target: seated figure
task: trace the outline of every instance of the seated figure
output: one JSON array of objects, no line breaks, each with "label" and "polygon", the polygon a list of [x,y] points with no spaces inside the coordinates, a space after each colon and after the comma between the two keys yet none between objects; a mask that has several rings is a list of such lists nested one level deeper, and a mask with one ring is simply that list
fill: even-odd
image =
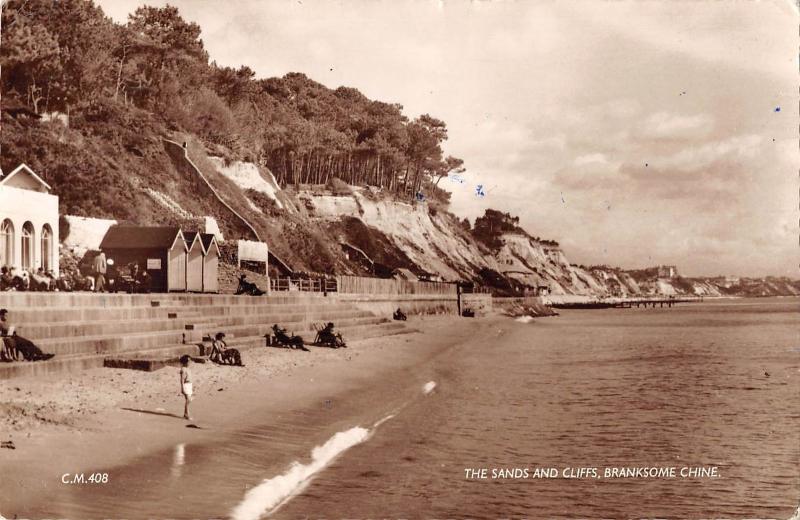
[{"label": "seated figure", "polygon": [[287,334],[286,330],[282,328],[277,324],[274,324],[272,328],[274,334],[276,346],[285,346],[285,347],[307,351],[304,345],[304,341],[302,337],[294,334],[291,335]]},{"label": "seated figure", "polygon": [[407,317],[405,313],[404,314],[400,308],[398,308],[393,314],[393,319],[399,321],[406,321]]},{"label": "seated figure", "polygon": [[14,289],[13,282],[13,277],[11,274],[10,269],[6,266],[2,266],[0,269],[0,291],[6,291]]},{"label": "seated figure", "polygon": [[240,295],[245,294],[253,296],[261,296],[265,292],[258,288],[256,284],[246,280],[246,275],[242,273],[239,277],[239,284],[235,293],[236,295]]},{"label": "seated figure", "polygon": [[220,364],[226,364],[230,365],[243,366],[241,355],[238,349],[233,348],[229,348],[224,340],[225,335],[222,331],[215,335],[215,339],[212,343],[212,350],[209,359],[213,362]]},{"label": "seated figure", "polygon": [[213,362],[219,363],[221,358],[222,353],[227,349],[227,344],[224,340],[225,334],[221,332],[216,334],[212,343],[212,349],[210,354],[209,359]]},{"label": "seated figure", "polygon": [[15,330],[8,317],[9,313],[7,309],[0,309],[0,335],[3,341],[3,355],[4,361],[17,361],[21,357],[27,361],[40,361],[52,358],[55,354],[48,354],[43,352],[32,342],[18,335]]},{"label": "seated figure", "polygon": [[314,343],[334,348],[347,347],[340,333],[334,333],[334,322],[328,322],[323,328],[318,331]]},{"label": "seated figure", "polygon": [[31,275],[31,290],[40,291],[49,291],[53,288],[51,284],[52,279],[47,276],[42,267],[39,267],[36,272]]}]

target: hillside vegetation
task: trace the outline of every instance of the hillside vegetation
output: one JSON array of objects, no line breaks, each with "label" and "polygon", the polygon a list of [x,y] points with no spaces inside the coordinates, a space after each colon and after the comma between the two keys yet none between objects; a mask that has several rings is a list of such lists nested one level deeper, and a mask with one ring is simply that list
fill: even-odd
[{"label": "hillside vegetation", "polygon": [[442,178],[464,171],[463,160],[443,154],[442,145],[448,136],[446,123],[428,114],[409,120],[400,104],[371,100],[352,87],[331,89],[296,72],[277,78],[258,79],[249,67],[225,68],[210,60],[197,25],[184,20],[175,7],[139,7],[124,25],[115,23],[89,0],[8,0],[2,7],[2,123],[0,164],[5,172],[25,162],[46,180],[60,197],[62,214],[107,218],[139,224],[172,224],[198,230],[207,216],[215,218],[226,238],[260,239],[268,243],[280,274],[348,274],[387,276],[400,267],[425,278],[473,282],[509,294],[544,287],[556,294],[611,295],[664,294],[800,294],[799,284],[783,279],[749,281],[658,279],[653,274],[571,265],[557,242],[532,236],[519,226],[519,218],[490,208],[473,226],[448,212],[449,193],[438,186]]}]

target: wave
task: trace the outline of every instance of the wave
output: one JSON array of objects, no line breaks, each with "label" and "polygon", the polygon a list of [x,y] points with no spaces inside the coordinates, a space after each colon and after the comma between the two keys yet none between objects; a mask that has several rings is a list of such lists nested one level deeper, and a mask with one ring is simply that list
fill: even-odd
[{"label": "wave", "polygon": [[285,473],[269,479],[265,479],[262,483],[251,489],[246,493],[244,499],[231,511],[231,519],[236,520],[256,520],[265,515],[272,514],[297,494],[303,491],[316,474],[332,462],[336,457],[350,448],[365,441],[371,436],[375,429],[386,421],[394,417],[393,413],[376,422],[371,430],[358,426],[349,429],[335,434],[322,445],[314,448],[311,453],[311,461],[307,464],[301,464],[295,461]]},{"label": "wave", "polygon": [[[283,505],[300,492],[310,483],[314,476],[327,466],[338,456],[350,448],[367,440],[379,426],[397,415],[393,413],[375,422],[370,430],[357,426],[335,434],[322,445],[314,448],[311,453],[311,461],[307,464],[301,464],[297,461],[293,462],[288,471],[278,476],[266,479],[246,493],[244,499],[231,511],[231,519],[236,520],[256,520],[265,515],[269,515],[275,512]],[[436,382],[430,381],[423,386],[423,394],[429,394],[436,388]]]}]

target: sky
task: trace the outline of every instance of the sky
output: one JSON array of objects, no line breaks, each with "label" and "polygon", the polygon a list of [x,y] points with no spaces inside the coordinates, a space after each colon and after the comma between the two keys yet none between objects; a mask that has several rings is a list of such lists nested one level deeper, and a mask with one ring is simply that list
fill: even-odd
[{"label": "sky", "polygon": [[[446,179],[440,184],[453,192],[451,211],[472,220],[489,207],[513,213],[532,235],[559,241],[571,262],[636,268],[674,263],[687,276],[740,275],[798,275],[800,214],[798,207],[800,156],[798,149],[798,12],[791,0],[759,1],[592,1],[284,0],[172,0],[184,18],[200,24],[205,48],[219,65],[247,65],[263,78],[299,71],[331,88],[343,85],[357,88],[372,99],[402,104],[409,118],[428,113],[448,123],[447,153],[464,159],[467,170],[459,180]],[[161,0],[95,0],[119,23],[140,4],[165,5]]]}]

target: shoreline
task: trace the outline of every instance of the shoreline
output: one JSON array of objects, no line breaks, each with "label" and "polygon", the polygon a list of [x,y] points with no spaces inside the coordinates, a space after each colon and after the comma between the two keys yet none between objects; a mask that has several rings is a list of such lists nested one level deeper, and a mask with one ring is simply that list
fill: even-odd
[{"label": "shoreline", "polygon": [[[345,349],[314,348],[309,352],[270,348],[255,348],[242,352],[246,364],[243,368],[193,363],[191,368],[195,384],[195,397],[190,408],[194,421],[182,419],[183,400],[179,393],[178,369],[170,366],[154,372],[102,368],[52,377],[11,379],[0,382],[0,393],[12,397],[1,405],[6,410],[0,425],[0,439],[13,441],[16,449],[0,450],[5,475],[0,484],[0,515],[26,517],[26,506],[37,501],[42,493],[61,486],[61,475],[107,471],[113,479],[113,469],[184,443],[212,443],[224,435],[265,423],[269,418],[302,410],[311,410],[332,402],[340,402],[376,381],[415,378],[422,382],[427,361],[477,333],[483,320],[459,320],[452,317],[415,318],[411,324],[422,332],[357,341]],[[347,418],[341,416],[335,422],[319,425],[319,433],[303,438],[298,457],[329,436],[333,426]],[[201,428],[186,428],[193,423]]]}]

